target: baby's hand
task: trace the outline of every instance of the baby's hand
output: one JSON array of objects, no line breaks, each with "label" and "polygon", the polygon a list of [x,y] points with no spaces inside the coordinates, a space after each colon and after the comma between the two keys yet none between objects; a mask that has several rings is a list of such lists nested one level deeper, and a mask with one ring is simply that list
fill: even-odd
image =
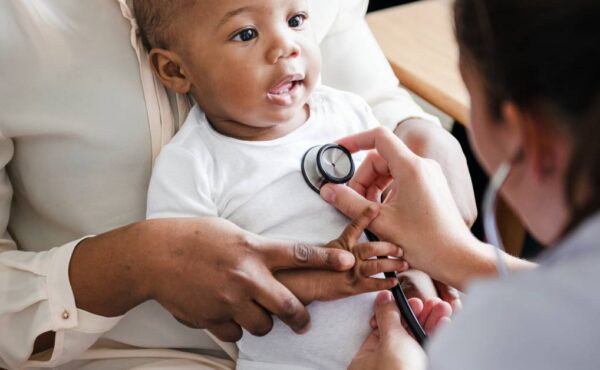
[{"label": "baby's hand", "polygon": [[357,243],[364,230],[378,214],[379,207],[373,206],[366,210],[348,225],[340,237],[328,243],[325,247],[344,249],[352,252],[356,259],[354,267],[348,271],[342,272],[298,270],[290,270],[277,272],[276,277],[305,304],[316,300],[323,301],[335,300],[363,293],[390,289],[399,283],[396,278],[389,278],[385,279],[371,277],[377,274],[389,271],[404,271],[408,269],[408,265],[403,259],[373,259],[373,257],[384,256],[402,257],[402,249],[391,243],[383,242]]},{"label": "baby's hand", "polygon": [[[425,300],[425,302],[418,298],[411,298],[409,301],[410,306],[417,317],[421,325],[427,334],[431,335],[440,328],[451,321],[452,309],[449,303],[438,298],[433,298]],[[377,330],[377,322],[374,315],[371,319],[370,324],[373,329]],[[406,324],[403,319],[403,324],[407,330]]]}]

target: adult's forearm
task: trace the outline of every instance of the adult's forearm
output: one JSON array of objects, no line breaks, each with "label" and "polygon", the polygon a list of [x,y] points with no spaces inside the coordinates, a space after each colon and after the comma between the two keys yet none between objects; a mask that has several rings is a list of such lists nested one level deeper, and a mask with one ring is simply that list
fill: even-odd
[{"label": "adult's forearm", "polygon": [[82,241],[73,252],[69,268],[69,276],[77,307],[94,314],[107,317],[114,317],[122,315],[148,299],[150,280],[150,276],[145,269],[142,257],[151,251],[141,251],[141,246],[148,245],[148,231],[143,227],[143,223],[134,224]]},{"label": "adult's forearm", "polygon": [[[79,243],[73,252],[69,265],[69,278],[76,305],[78,308],[100,316],[109,317],[121,316],[147,299],[147,284],[142,277],[150,275],[143,273],[144,264],[140,262],[140,245],[144,245],[144,238],[148,237],[141,232],[141,224],[133,224],[98,236],[86,239]],[[33,354],[38,353],[54,347],[55,332],[46,332],[35,339]]]},{"label": "adult's forearm", "polygon": [[[481,278],[491,278],[498,275],[496,260],[497,261],[496,253],[493,246],[482,242],[473,237],[470,241],[453,249],[452,253],[444,261],[440,261],[442,265],[435,268],[437,272],[434,276],[441,281],[462,291],[471,281]],[[509,271],[515,271],[530,268],[534,268],[537,264],[511,256],[504,252],[500,252]]]}]

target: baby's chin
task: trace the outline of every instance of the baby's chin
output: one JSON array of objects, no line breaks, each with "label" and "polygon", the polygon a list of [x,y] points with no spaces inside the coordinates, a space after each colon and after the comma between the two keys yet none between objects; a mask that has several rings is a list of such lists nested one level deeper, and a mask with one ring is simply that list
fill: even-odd
[{"label": "baby's chin", "polygon": [[269,109],[263,113],[263,119],[258,121],[260,126],[272,126],[307,120],[310,114],[310,110],[306,98],[301,101],[299,101],[293,106],[276,109]]}]

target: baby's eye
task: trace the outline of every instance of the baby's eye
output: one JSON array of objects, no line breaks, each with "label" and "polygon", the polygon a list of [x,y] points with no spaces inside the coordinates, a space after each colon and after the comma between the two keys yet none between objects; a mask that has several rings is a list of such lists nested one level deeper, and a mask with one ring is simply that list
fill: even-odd
[{"label": "baby's eye", "polygon": [[249,28],[241,31],[235,35],[232,39],[233,41],[237,41],[246,42],[250,41],[258,36],[258,32],[255,29]]},{"label": "baby's eye", "polygon": [[297,14],[288,20],[288,25],[292,28],[297,28],[303,25],[307,17],[306,15],[302,14]]}]

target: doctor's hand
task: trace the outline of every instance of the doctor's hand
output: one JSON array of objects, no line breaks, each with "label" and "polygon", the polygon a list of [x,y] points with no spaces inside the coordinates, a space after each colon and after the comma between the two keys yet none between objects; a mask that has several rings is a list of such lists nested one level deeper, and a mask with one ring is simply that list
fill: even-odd
[{"label": "doctor's hand", "polygon": [[421,157],[435,160],[440,166],[447,180],[451,192],[463,219],[470,228],[477,218],[477,207],[466,158],[458,141],[447,131],[438,124],[415,118],[404,121],[396,128],[395,133],[406,145],[412,152]]},{"label": "doctor's hand", "polygon": [[[378,205],[369,206],[349,224],[340,237],[328,243],[325,247],[349,251],[354,254],[356,263],[353,268],[347,271],[340,272],[309,270],[289,270],[278,272],[275,276],[306,305],[316,300],[321,301],[335,300],[359,294],[389,289],[398,284],[398,278],[375,278],[371,276],[384,272],[393,271],[401,272],[408,269],[408,265],[402,258],[402,249],[393,244],[385,242],[378,242],[358,243],[359,239],[371,222],[378,215],[379,209]],[[379,256],[386,256],[397,257],[394,259],[372,259]]]},{"label": "doctor's hand", "polygon": [[406,145],[387,129],[378,128],[342,139],[337,142],[353,153],[362,150],[371,150],[365,160],[359,168],[348,186],[327,184],[321,190],[322,197],[349,217],[355,217],[372,204],[378,203],[384,189],[389,187],[390,191],[381,205],[379,215],[368,228],[381,239],[402,247],[404,253],[403,258],[414,268],[425,272],[433,278],[459,288],[465,283],[465,270],[469,269],[468,262],[478,242],[472,235],[455,202],[444,174],[437,162],[417,156]]},{"label": "doctor's hand", "polygon": [[74,251],[69,271],[71,283],[78,308],[104,316],[118,316],[149,299],[155,299],[179,321],[191,327],[208,329],[220,339],[233,342],[242,336],[242,327],[255,335],[264,335],[270,331],[273,324],[271,314],[277,316],[299,334],[309,329],[310,316],[299,299],[274,277],[274,273],[288,269],[319,269],[333,271],[347,271],[354,265],[354,256],[346,251],[290,242],[274,241],[246,232],[230,222],[215,218],[147,220],[85,240]]},{"label": "doctor's hand", "polygon": [[[367,338],[352,361],[348,369],[353,370],[406,370],[425,369],[427,364],[426,354],[418,343],[408,334],[401,321],[401,315],[390,292],[384,291],[377,296],[375,304],[375,324],[372,323],[373,330]],[[425,323],[423,304],[419,304],[414,300],[410,300],[411,307],[421,323]],[[438,321],[443,321],[441,317]]]}]

